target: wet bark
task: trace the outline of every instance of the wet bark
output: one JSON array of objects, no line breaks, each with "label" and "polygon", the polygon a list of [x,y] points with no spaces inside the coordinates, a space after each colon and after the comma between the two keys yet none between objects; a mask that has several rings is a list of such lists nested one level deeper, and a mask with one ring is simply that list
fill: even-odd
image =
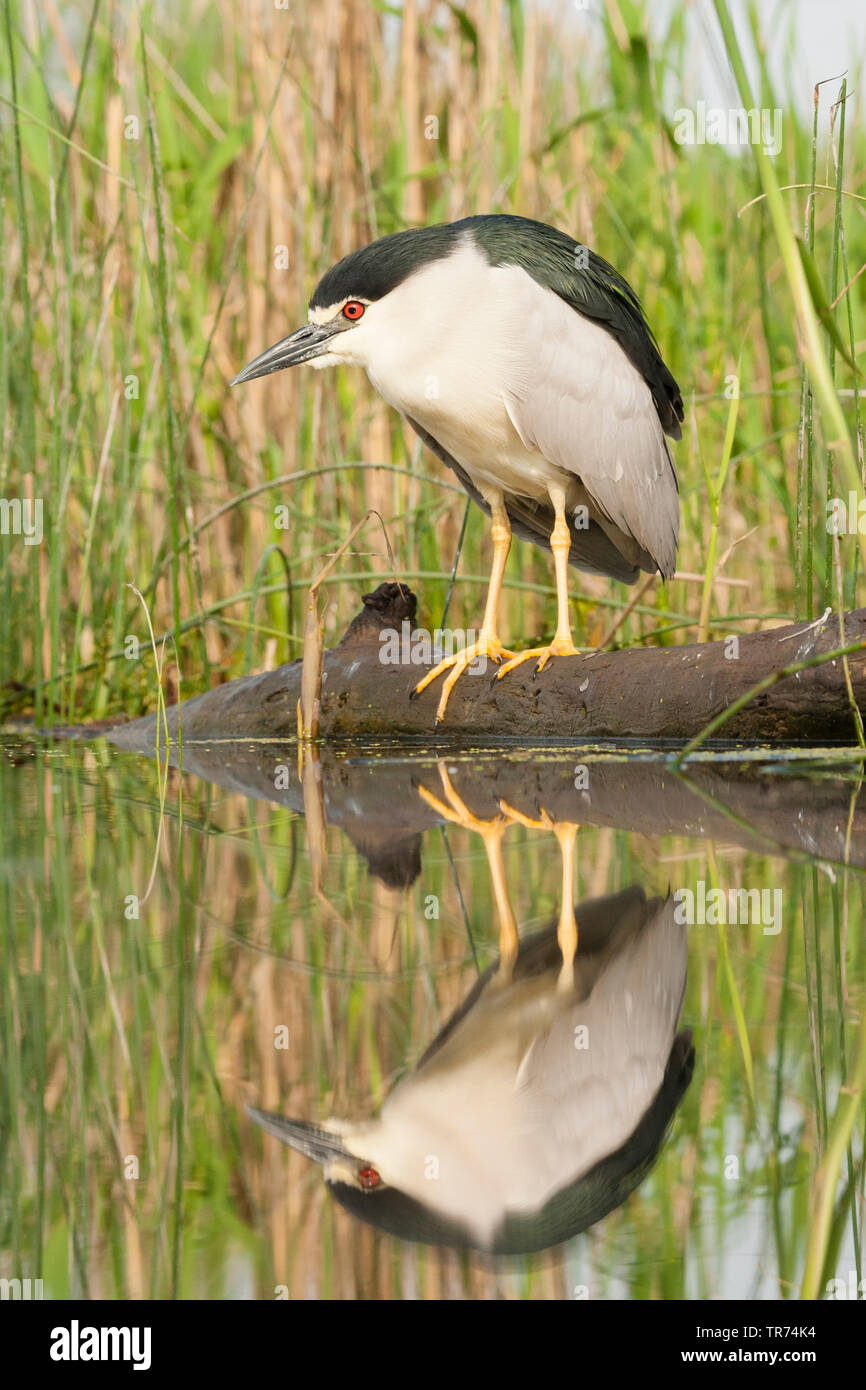
[{"label": "wet bark", "polygon": [[[845,615],[843,633],[837,614],[813,625],[801,623],[738,638],[735,655],[730,642],[608,651],[552,660],[536,679],[530,662],[498,681],[491,663],[484,674],[465,674],[456,684],[436,737],[457,744],[493,741],[635,739],[643,743],[688,740],[764,678],[788,666],[866,639],[866,608]],[[411,592],[390,582],[364,598],[364,608],[335,648],[324,655],[319,736],[324,739],[430,739],[441,685],[438,679],[414,701],[409,697],[427,667],[408,660],[387,660],[397,646],[411,659],[416,600]],[[855,725],[840,658],[785,677],[751,701],[724,726],[723,738],[770,743],[856,741]],[[302,663],[298,660],[263,674],[237,679],[185,702],[181,707],[183,741],[255,738],[291,738],[296,734]],[[848,656],[853,694],[861,711],[866,710],[866,651]],[[127,727],[145,739],[155,727],[154,715]],[[178,707],[168,710],[170,736],[177,737]]]}]

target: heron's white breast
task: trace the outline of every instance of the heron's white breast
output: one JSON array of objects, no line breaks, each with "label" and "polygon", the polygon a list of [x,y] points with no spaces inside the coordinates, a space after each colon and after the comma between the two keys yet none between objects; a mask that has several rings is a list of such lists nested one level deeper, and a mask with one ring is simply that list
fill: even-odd
[{"label": "heron's white breast", "polygon": [[563,481],[563,470],[523,443],[508,413],[505,393],[522,392],[529,377],[524,329],[534,282],[519,267],[493,267],[469,238],[450,255],[423,268],[371,308],[368,322],[347,337],[346,346],[360,350],[372,384],[393,407],[420,423],[464,467],[478,486],[502,488],[529,496],[547,497],[548,484]]}]

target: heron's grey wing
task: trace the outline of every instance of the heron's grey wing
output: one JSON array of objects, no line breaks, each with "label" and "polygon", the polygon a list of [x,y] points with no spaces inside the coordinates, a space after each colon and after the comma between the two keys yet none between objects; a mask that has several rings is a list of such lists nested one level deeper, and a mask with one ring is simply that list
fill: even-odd
[{"label": "heron's grey wing", "polygon": [[[635,547],[635,560],[625,556],[598,522],[590,519],[588,528],[574,531],[569,559],[571,565],[586,572],[601,574],[632,585],[643,568],[651,572],[656,569],[653,560],[644,551],[643,560]],[[549,550],[555,515],[551,504],[511,495],[506,496],[505,504],[514,535]],[[427,430],[411,417],[407,416],[408,422],[432,453],[454,472],[465,490],[476,504],[490,517],[491,508],[459,463]]]},{"label": "heron's grey wing", "polygon": [[541,286],[552,291],[584,317],[602,326],[617,342],[648,385],[664,431],[679,440],[684,413],[680,389],[663,360],[636,293],[625,279],[604,259],[558,228],[523,217],[499,214],[471,217],[461,225],[468,227],[493,266],[518,266]]},{"label": "heron's grey wing", "polygon": [[[632,885],[616,893],[583,900],[574,908],[580,923],[578,965],[585,953],[602,953],[616,932],[636,926],[654,914],[662,900],[657,898],[647,902],[644,890],[637,885]],[[512,970],[512,983],[545,974],[557,978],[561,965],[561,953],[557,938],[557,918],[547,926],[520,940],[517,959]],[[500,965],[498,956],[475,981],[471,990],[450,1016],[414,1066],[417,1073],[437,1054],[475,1007],[490,983],[496,978]]]},{"label": "heron's grey wing", "polygon": [[679,506],[676,472],[649,385],[609,332],[527,276],[522,317],[522,363],[505,397],[506,409],[525,447],[537,449],[549,461],[578,477],[611,540],[622,547],[627,559],[640,564],[635,545],[667,577],[673,574],[678,540]]},{"label": "heron's grey wing", "polygon": [[641,929],[623,938],[598,977],[589,996],[565,1009],[546,1032],[536,1034],[521,1062],[517,1083],[528,1128],[540,1117],[545,1117],[545,1138],[536,1161],[543,1164],[545,1151],[570,1154],[575,1176],[620,1148],[635,1130],[663,1084],[682,1005],[686,979],[687,953],[685,927],[675,921],[673,898],[666,899]]}]

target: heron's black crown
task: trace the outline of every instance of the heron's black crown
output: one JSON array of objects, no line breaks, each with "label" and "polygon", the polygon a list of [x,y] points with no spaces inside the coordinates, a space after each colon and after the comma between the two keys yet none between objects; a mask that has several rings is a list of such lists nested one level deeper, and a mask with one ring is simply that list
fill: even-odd
[{"label": "heron's black crown", "polygon": [[446,256],[455,248],[463,222],[401,231],[381,238],[347,255],[324,274],[310,300],[310,308],[328,307],[353,296],[374,302],[392,291],[406,278],[426,264]]}]

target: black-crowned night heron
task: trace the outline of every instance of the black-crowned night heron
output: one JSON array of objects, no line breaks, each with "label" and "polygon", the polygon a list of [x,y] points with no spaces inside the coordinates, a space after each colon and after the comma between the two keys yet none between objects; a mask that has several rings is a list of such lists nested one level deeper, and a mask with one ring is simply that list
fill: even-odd
[{"label": "black-crowned night heron", "polygon": [[[311,298],[308,323],[254,359],[231,383],[245,382],[299,363],[361,365],[382,396],[405,416],[430,449],[455,472],[467,492],[492,517],[493,561],[486,606],[477,641],[439,663],[418,685],[417,694],[447,669],[436,717],[441,719],[456,678],[482,657],[501,663],[499,678],[532,657],[539,672],[552,656],[574,654],[568,608],[567,565],[633,584],[640,571],[673,575],[678,539],[679,509],[675,469],[665,435],[680,438],[683,409],[679,389],[663,361],[634,291],[610,265],[562,231],[519,216],[489,215],[389,235],[345,257],[324,275]],[[499,599],[512,532],[553,551],[557,594],[557,627],[551,644],[518,653],[506,651],[497,632]]]},{"label": "black-crowned night heron", "polygon": [[638,887],[580,905],[581,935],[573,991],[563,992],[556,924],[522,942],[504,980],[499,960],[484,973],[416,1065],[387,1098],[379,1116],[363,1124],[335,1120],[319,1126],[250,1108],[251,1117],[270,1133],[322,1166],[325,1182],[335,1198],[361,1220],[403,1239],[510,1255],[549,1248],[589,1227],[622,1203],[649,1172],[691,1077],[694,1055],[689,1031],[676,1032],[686,979],[686,932],[675,920],[673,898],[647,900]]}]

